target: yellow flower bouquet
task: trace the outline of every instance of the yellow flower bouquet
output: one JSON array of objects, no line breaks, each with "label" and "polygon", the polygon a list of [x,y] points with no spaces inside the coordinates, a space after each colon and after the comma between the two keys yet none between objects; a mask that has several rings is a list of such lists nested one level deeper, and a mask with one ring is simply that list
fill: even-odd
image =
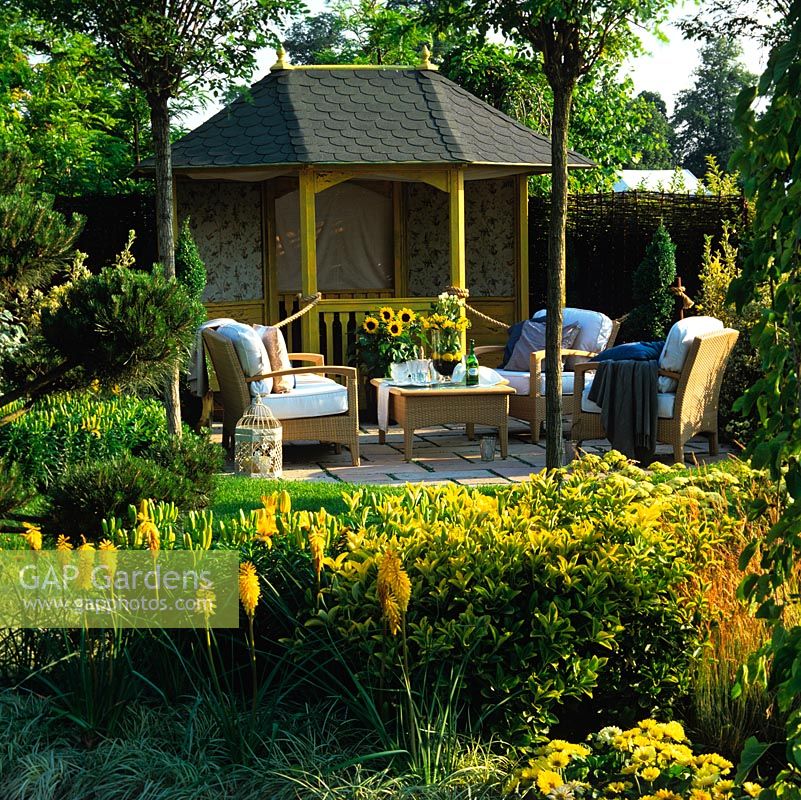
[{"label": "yellow flower bouquet", "polygon": [[431,314],[421,318],[421,324],[430,348],[433,366],[444,379],[449,380],[464,354],[462,350],[462,335],[471,324],[463,313],[464,301],[453,295],[443,292],[432,306]]},{"label": "yellow flower bouquet", "polygon": [[387,305],[375,312],[367,315],[357,333],[355,343],[355,363],[363,369],[369,378],[388,376],[390,365],[416,358],[421,341],[420,334],[420,322],[415,312],[407,308],[403,308],[397,311]]}]

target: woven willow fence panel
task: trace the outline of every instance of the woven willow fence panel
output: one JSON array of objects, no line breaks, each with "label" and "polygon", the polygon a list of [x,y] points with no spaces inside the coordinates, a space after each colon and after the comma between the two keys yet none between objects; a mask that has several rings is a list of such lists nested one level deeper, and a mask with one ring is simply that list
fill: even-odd
[{"label": "woven willow fence panel", "polygon": [[[747,220],[747,207],[742,197],[698,196],[634,191],[636,192],[573,195],[569,196],[567,239],[567,305],[577,307],[592,308],[616,317],[630,310],[633,304],[631,290],[632,278],[659,223],[663,221],[677,247],[676,257],[677,271],[690,295],[694,296],[699,288],[698,278],[705,236],[719,237],[725,219],[734,222],[740,230]],[[549,198],[532,197],[529,204],[531,309],[535,310],[545,305],[548,240]]]}]

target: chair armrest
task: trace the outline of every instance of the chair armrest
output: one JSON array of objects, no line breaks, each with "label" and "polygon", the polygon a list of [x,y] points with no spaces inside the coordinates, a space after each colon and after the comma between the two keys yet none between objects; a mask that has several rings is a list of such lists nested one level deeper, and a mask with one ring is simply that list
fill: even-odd
[{"label": "chair armrest", "polygon": [[584,390],[585,380],[585,375],[587,372],[596,371],[602,362],[585,362],[574,365],[574,386],[573,391],[574,419],[578,418],[575,415],[580,412],[582,395]]},{"label": "chair armrest", "polygon": [[[540,375],[542,371],[542,364],[545,360],[546,354],[545,350],[533,351],[530,355],[530,366],[529,370],[530,378],[530,385],[529,390],[530,396],[539,396]],[[560,357],[571,356],[586,357],[590,358],[598,354],[594,352],[568,348],[564,348],[560,350]]]},{"label": "chair armrest", "polygon": [[287,375],[312,374],[326,374],[337,375],[345,378],[349,381],[356,381],[358,376],[357,368],[352,367],[328,365],[330,366],[321,365],[323,366],[304,367],[285,370],[275,371],[247,378],[245,378],[246,383]]},{"label": "chair armrest", "polygon": [[482,346],[474,347],[474,353],[478,356],[484,354],[496,352],[503,352],[505,349],[505,345],[486,345]]},{"label": "chair armrest", "polygon": [[[598,354],[597,352],[566,348],[564,348],[560,350],[560,357],[573,356],[591,358]],[[546,350],[540,350],[538,351],[532,351],[530,355],[530,371],[539,370],[541,363],[545,360]]]},{"label": "chair armrest", "polygon": [[658,375],[671,378],[677,381],[681,380],[681,373],[671,371],[662,369],[658,369]]},{"label": "chair armrest", "polygon": [[299,352],[297,353],[288,353],[289,361],[293,362],[298,361],[309,362],[316,365],[324,365],[325,363],[323,354]]}]

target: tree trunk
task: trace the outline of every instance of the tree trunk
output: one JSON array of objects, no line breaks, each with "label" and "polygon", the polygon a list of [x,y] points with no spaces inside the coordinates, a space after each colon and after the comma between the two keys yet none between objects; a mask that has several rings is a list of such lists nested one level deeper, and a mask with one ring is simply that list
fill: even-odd
[{"label": "tree trunk", "polygon": [[[173,185],[169,131],[170,120],[167,96],[148,97],[150,107],[155,161],[156,227],[159,259],[163,267],[165,277],[175,280],[173,197]],[[167,427],[170,434],[181,436],[181,423],[179,389],[179,372],[176,368],[165,386],[164,401],[167,419]]]},{"label": "tree trunk", "polygon": [[561,347],[563,316],[565,301],[565,239],[567,208],[567,139],[573,90],[573,85],[568,82],[553,84],[553,110],[551,130],[552,183],[546,304],[546,469],[554,469],[564,465],[564,448],[562,428],[562,378]]}]

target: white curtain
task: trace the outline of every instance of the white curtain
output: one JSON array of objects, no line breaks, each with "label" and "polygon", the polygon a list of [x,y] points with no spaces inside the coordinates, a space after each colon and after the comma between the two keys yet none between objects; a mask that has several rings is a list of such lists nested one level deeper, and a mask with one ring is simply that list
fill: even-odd
[{"label": "white curtain", "polygon": [[[393,217],[392,200],[385,183],[377,183],[374,188],[346,181],[316,195],[317,253],[317,281],[320,292],[335,291],[392,289],[393,285]],[[293,191],[276,199],[277,278],[279,292],[294,292],[301,290],[299,226],[299,192]]]}]

